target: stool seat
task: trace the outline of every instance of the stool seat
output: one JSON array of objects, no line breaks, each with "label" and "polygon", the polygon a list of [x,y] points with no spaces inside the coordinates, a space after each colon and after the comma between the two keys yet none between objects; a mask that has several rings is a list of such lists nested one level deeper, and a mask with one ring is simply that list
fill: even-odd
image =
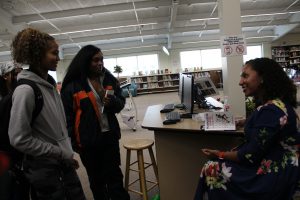
[{"label": "stool seat", "polygon": [[[153,144],[154,146],[154,141],[150,139],[132,139],[134,140],[130,140],[123,143],[124,148],[127,150],[126,159],[125,180],[125,190],[130,191],[140,195],[143,197],[143,200],[148,200],[148,198],[147,191],[158,185],[158,171],[157,166],[152,148]],[[152,166],[156,177],[156,181],[147,180],[146,177],[145,169],[146,169],[151,166]],[[139,173],[139,178],[129,183],[129,175],[130,171],[136,172]],[[147,150],[148,149],[151,161],[151,163],[144,162],[143,150]],[[131,163],[131,151],[136,151],[137,153],[137,159],[135,162]],[[132,185],[137,182],[141,183],[140,184],[140,191],[135,190],[130,187]],[[133,164],[138,164],[138,170],[132,168],[129,166],[135,165]],[[146,182],[149,182],[153,185],[147,188],[147,186]]]},{"label": "stool seat", "polygon": [[131,140],[123,143],[124,148],[131,150],[140,150],[145,149],[153,145],[154,143],[154,141],[150,139],[133,139],[135,140]]}]

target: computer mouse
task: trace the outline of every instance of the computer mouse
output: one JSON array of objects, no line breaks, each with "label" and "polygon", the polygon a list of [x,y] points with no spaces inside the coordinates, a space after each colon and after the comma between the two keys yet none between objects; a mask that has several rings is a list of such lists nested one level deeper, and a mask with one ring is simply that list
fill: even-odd
[{"label": "computer mouse", "polygon": [[164,125],[175,124],[176,124],[176,121],[174,120],[164,120],[163,123]]}]

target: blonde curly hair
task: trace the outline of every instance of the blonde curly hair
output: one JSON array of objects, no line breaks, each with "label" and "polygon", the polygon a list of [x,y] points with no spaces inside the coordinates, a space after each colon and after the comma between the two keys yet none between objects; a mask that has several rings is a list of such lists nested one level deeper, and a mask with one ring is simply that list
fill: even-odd
[{"label": "blonde curly hair", "polygon": [[12,52],[12,56],[15,61],[22,64],[28,64],[30,67],[35,66],[39,66],[41,63],[42,59],[45,55],[45,54],[49,47],[49,41],[54,41],[55,39],[51,36],[48,34],[32,28],[27,28],[17,33],[11,45]]}]

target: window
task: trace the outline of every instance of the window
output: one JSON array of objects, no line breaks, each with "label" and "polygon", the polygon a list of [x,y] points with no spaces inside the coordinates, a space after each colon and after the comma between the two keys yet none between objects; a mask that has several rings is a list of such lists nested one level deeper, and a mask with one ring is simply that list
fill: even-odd
[{"label": "window", "polygon": [[56,71],[48,71],[48,74],[52,76],[57,83],[57,75]]},{"label": "window", "polygon": [[[180,52],[181,66],[181,67],[184,71],[185,68],[190,69],[200,67],[205,70],[205,69],[222,68],[222,63],[221,50],[219,49],[209,49],[205,50],[201,50],[189,51]],[[243,61],[245,62],[251,59],[258,58],[262,56],[262,49],[261,45],[257,45],[259,46],[248,46],[247,49],[247,55],[243,55]]]},{"label": "window", "polygon": [[117,58],[117,64],[120,66],[122,66],[123,71],[121,75],[122,76],[130,76],[134,74],[132,73],[138,71],[137,65],[137,61],[136,56],[132,56],[130,57],[123,57]]},{"label": "window", "polygon": [[138,66],[139,71],[143,71],[145,74],[149,74],[152,70],[157,70],[158,68],[158,58],[157,54],[152,54],[154,55],[145,55],[137,56]]},{"label": "window", "polygon": [[198,67],[201,67],[201,57],[200,50],[195,50],[197,51],[188,51],[180,52],[181,66],[182,69],[186,69]]},{"label": "window", "polygon": [[112,58],[104,59],[104,64],[105,68],[109,70],[111,72],[116,76],[117,76],[117,74],[112,72],[114,71],[114,66],[118,65],[122,67],[123,71],[120,75],[121,76],[131,76],[135,74],[139,74],[136,72],[141,71],[145,74],[149,74],[151,70],[157,70],[158,68],[158,55],[156,54],[151,54],[149,55],[144,55],[136,56],[124,57]]},{"label": "window", "polygon": [[116,66],[116,58],[110,58],[108,59],[104,59],[104,67],[107,69],[116,76],[117,76],[117,74],[112,72],[114,72],[114,66]]},{"label": "window", "polygon": [[244,63],[249,60],[252,59],[256,58],[260,58],[262,55],[262,50],[261,45],[257,45],[259,46],[247,46],[247,55],[244,55],[243,57],[243,61]]},{"label": "window", "polygon": [[201,62],[202,69],[222,68],[222,64],[221,51],[220,49],[210,49],[206,50],[201,50],[201,52],[202,64]]}]

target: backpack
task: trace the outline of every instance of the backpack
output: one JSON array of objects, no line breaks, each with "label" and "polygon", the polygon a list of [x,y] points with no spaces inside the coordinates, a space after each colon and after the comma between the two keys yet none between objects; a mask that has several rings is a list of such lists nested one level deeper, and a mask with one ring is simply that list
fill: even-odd
[{"label": "backpack", "polygon": [[[10,114],[12,106],[12,99],[13,91],[6,95],[0,102],[0,151],[7,153],[11,160],[12,164],[16,164],[23,160],[23,153],[20,152],[12,147],[10,144],[8,133],[9,124],[10,118]],[[20,85],[25,84],[31,86],[34,92],[35,98],[35,107],[32,114],[31,126],[33,125],[34,121],[41,111],[44,103],[43,98],[42,92],[36,84],[36,83],[30,80],[26,79],[20,79],[17,83],[15,88]]]}]

